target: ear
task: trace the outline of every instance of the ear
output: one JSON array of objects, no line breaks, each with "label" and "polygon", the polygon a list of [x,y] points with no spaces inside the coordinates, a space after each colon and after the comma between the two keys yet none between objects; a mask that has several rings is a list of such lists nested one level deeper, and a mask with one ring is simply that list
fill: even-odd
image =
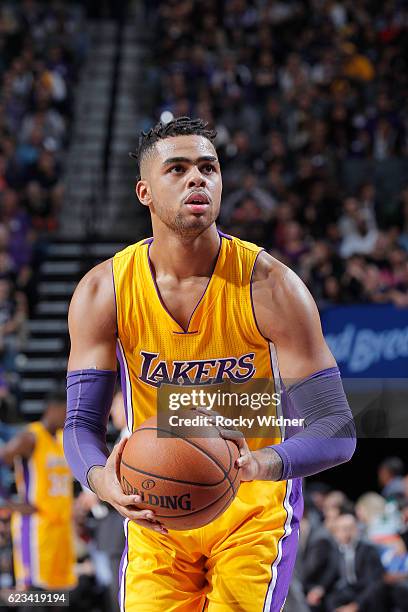
[{"label": "ear", "polygon": [[150,191],[150,187],[147,181],[143,180],[139,180],[136,185],[135,190],[137,196],[141,204],[145,206],[149,206],[152,201],[151,193]]}]

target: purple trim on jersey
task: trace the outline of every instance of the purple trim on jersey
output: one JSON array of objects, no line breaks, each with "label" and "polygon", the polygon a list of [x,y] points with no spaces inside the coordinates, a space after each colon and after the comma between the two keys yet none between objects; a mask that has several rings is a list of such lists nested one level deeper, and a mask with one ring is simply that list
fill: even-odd
[{"label": "purple trim on jersey", "polygon": [[111,263],[112,273],[112,279],[114,296],[115,310],[116,330],[116,336],[118,336],[118,332],[117,315],[117,303],[116,290],[114,277],[113,262],[113,258]]},{"label": "purple trim on jersey", "polygon": [[[125,546],[121,558],[119,570],[119,586],[118,593],[119,607],[121,611],[125,612],[126,586],[126,570],[128,566],[128,526],[124,525],[125,533]],[[123,609],[122,606],[122,590],[121,588],[122,582],[123,579]],[[124,569],[125,558],[126,560],[126,569]]]},{"label": "purple trim on jersey", "polygon": [[30,477],[27,459],[23,458],[22,457],[22,462],[21,460],[23,470],[24,486],[25,501],[26,503],[30,503]]},{"label": "purple trim on jersey", "polygon": [[144,245],[148,244],[150,245],[153,241],[154,238],[152,237],[145,239],[143,243],[141,244]]},{"label": "purple trim on jersey", "polygon": [[[272,572],[272,576],[264,602],[263,612],[280,612],[287,596],[291,580],[296,559],[297,550],[299,539],[299,531],[300,523],[303,513],[302,479],[293,479],[291,491],[287,503],[285,498],[286,511],[285,530],[278,544],[278,556],[272,565],[276,573]],[[288,523],[289,512],[293,513]]]},{"label": "purple trim on jersey", "polygon": [[[24,586],[31,586],[33,578],[32,574],[31,551],[31,515],[23,515],[21,517],[21,557],[24,570]],[[24,485],[24,494],[26,503],[30,503],[30,487],[32,483],[30,481],[30,474],[27,459],[23,458],[22,462]]]},{"label": "purple trim on jersey", "polygon": [[232,240],[232,236],[226,234],[218,229],[217,230],[217,231],[220,236],[225,238],[229,240]]},{"label": "purple trim on jersey", "polygon": [[218,262],[222,244],[222,239],[220,236],[218,251],[214,266],[208,281],[204,290],[200,298],[196,304],[191,314],[188,322],[187,329],[184,329],[173,316],[166,306],[162,299],[153,271],[150,256],[150,251],[151,243],[149,244],[147,258],[148,256],[148,263],[151,275],[157,295],[163,308],[168,314],[171,318],[183,331],[183,333],[189,333],[189,327],[193,316],[203,299],[213,277],[214,272]]},{"label": "purple trim on jersey", "polygon": [[120,368],[120,377],[121,389],[124,402],[124,406],[126,419],[127,427],[129,431],[132,431],[131,424],[129,423],[128,414],[127,388],[126,383],[127,383],[126,370],[121,350],[119,344],[119,339],[116,346],[116,353]]},{"label": "purple trim on jersey", "polygon": [[[256,327],[260,335],[268,342],[270,341],[262,334],[262,333],[259,328],[255,313],[253,298],[253,277],[257,260],[260,254],[265,249],[261,249],[257,254],[255,259],[253,265],[250,278],[250,296],[251,306],[253,317],[255,324]],[[273,372],[273,367],[272,370]]]},{"label": "purple trim on jersey", "polygon": [[30,540],[31,520],[31,515],[21,515],[22,522],[21,523],[21,549],[22,563],[24,570],[24,583],[26,587],[32,585],[32,581],[33,579],[32,575],[31,554]]}]

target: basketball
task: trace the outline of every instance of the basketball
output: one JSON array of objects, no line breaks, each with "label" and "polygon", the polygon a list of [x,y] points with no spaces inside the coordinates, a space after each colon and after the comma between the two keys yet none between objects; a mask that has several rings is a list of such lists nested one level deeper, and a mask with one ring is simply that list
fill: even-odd
[{"label": "basketball", "polygon": [[183,530],[199,528],[211,522],[219,516],[229,507],[236,495],[240,482],[235,462],[239,455],[237,445],[220,437],[217,429],[212,426],[206,427],[206,437],[185,438],[169,426],[165,428],[157,427],[157,417],[152,417],[145,421],[131,436],[125,445],[120,464],[120,482],[125,493],[139,495],[143,498],[139,508],[153,510],[157,519],[167,528],[175,530]]}]

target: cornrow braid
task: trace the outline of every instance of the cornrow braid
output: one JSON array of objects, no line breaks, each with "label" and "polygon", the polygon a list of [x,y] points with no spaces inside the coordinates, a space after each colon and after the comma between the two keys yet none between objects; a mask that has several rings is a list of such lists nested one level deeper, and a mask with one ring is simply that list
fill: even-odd
[{"label": "cornrow braid", "polygon": [[178,118],[174,119],[167,123],[160,121],[147,132],[142,131],[139,137],[137,151],[129,153],[129,156],[138,161],[138,178],[140,178],[140,170],[141,162],[146,152],[152,149],[159,140],[182,135],[195,135],[202,136],[213,142],[218,132],[208,127],[208,123],[200,119],[192,119],[186,115]]}]

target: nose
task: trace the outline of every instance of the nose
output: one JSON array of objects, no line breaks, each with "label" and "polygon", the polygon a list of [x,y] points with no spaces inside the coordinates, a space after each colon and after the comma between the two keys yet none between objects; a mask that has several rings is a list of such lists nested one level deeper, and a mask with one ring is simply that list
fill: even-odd
[{"label": "nose", "polygon": [[199,187],[203,187],[206,185],[206,181],[205,177],[201,172],[197,166],[193,166],[190,171],[188,177],[188,188]]}]

